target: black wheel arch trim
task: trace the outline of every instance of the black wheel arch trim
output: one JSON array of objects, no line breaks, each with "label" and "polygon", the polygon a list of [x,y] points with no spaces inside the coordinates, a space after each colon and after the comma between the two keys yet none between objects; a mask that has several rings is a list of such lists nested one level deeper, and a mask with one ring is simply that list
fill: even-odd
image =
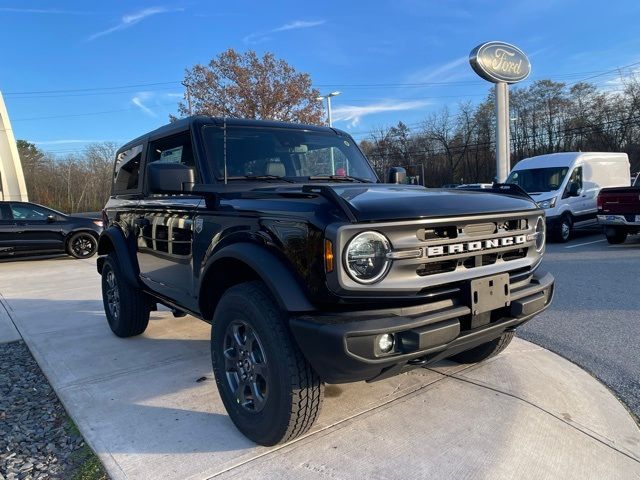
[{"label": "black wheel arch trim", "polygon": [[[255,271],[260,278],[265,284],[276,300],[280,308],[289,312],[305,312],[314,311],[315,307],[309,302],[307,295],[302,286],[291,271],[277,256],[264,247],[254,243],[243,242],[229,245],[221,249],[209,258],[201,272],[200,279],[204,279],[208,271],[217,261],[225,259],[234,259],[242,262]],[[203,300],[203,292],[200,290],[199,301]],[[200,289],[204,287],[201,281]]]},{"label": "black wheel arch trim", "polygon": [[98,251],[97,270],[101,274],[106,257],[111,251],[115,251],[116,255],[120,259],[119,265],[127,283],[132,286],[140,287],[139,275],[139,271],[135,257],[130,246],[121,230],[118,227],[110,226],[101,233],[98,242]]}]

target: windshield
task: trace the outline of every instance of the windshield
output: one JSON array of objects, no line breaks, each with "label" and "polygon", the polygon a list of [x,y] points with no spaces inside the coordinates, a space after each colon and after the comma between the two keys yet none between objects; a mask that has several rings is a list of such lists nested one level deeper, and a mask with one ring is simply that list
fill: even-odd
[{"label": "windshield", "polygon": [[526,169],[512,171],[505,183],[510,183],[518,185],[528,193],[538,193],[554,191],[559,189],[568,171],[568,167],[552,167],[548,168]]},{"label": "windshield", "polygon": [[[227,175],[229,179],[258,177],[281,178],[307,180],[311,177],[354,178],[376,183],[377,179],[366,159],[351,139],[331,133],[307,131],[283,128],[245,127],[227,126],[226,131],[226,151]],[[208,156],[213,159],[214,173],[218,179],[224,179],[224,133],[221,127],[205,125],[203,134]]]}]

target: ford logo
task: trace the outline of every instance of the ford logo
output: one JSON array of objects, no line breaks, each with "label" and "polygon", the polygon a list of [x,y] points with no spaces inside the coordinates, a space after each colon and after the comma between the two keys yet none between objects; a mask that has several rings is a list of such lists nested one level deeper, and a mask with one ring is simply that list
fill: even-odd
[{"label": "ford logo", "polygon": [[469,61],[474,71],[481,77],[491,82],[497,83],[501,82],[510,83],[515,83],[525,79],[531,73],[531,65],[526,55],[519,49],[511,44],[495,41],[491,41],[482,44],[473,49],[470,54]]}]

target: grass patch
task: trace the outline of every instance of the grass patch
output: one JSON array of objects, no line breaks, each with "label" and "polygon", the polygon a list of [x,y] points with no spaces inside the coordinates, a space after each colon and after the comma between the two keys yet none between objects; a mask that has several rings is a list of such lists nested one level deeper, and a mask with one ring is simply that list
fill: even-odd
[{"label": "grass patch", "polygon": [[[89,446],[85,443],[82,447],[73,453],[70,458],[71,464],[68,478],[72,480],[110,480],[104,469],[99,459]],[[71,418],[67,416],[67,421],[65,427],[67,434],[72,437],[82,437],[81,433]]]}]

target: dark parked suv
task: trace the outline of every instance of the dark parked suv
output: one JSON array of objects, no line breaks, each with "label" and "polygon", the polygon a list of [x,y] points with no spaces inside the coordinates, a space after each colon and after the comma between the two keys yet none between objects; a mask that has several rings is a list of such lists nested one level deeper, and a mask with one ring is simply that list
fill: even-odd
[{"label": "dark parked suv", "polygon": [[[261,121],[194,117],[172,123],[128,143],[117,152],[112,195],[105,208],[106,228],[99,241],[98,270],[102,276],[104,306],[111,330],[121,338],[143,333],[158,302],[172,308],[176,317],[188,313],[212,324],[211,349],[214,374],[223,403],[236,426],[251,439],[265,446],[287,441],[306,432],[317,418],[322,401],[324,384],[378,380],[449,357],[461,362],[476,362],[497,354],[509,344],[517,327],[548,307],[553,295],[553,277],[539,269],[545,244],[544,212],[517,186],[499,185],[480,191],[431,190],[418,186],[381,183],[352,138],[342,131],[325,127]],[[395,182],[401,180],[401,169],[392,169]]]},{"label": "dark parked suv", "polygon": [[97,249],[98,238],[102,230],[102,220],[77,216],[71,216],[34,203],[7,201],[0,201],[0,258],[17,257],[28,255],[66,253],[76,258],[88,258],[94,255]]}]

